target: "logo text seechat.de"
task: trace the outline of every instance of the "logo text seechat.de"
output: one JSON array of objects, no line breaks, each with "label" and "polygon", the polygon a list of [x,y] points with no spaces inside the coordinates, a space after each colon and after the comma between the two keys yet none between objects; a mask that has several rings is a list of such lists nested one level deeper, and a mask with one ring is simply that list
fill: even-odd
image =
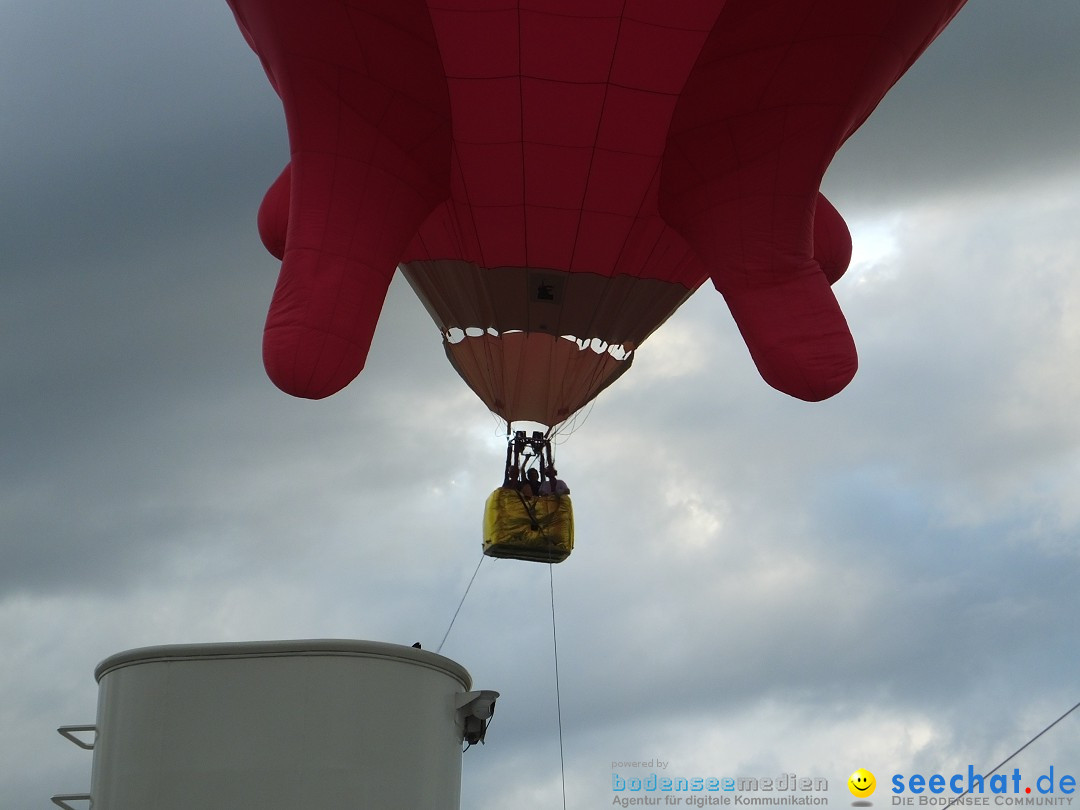
[{"label": "logo text seechat.de", "polygon": [[1076,788],[1076,778],[1070,774],[1056,775],[1053,766],[1033,780],[1026,780],[1017,767],[1012,772],[985,776],[976,772],[973,766],[969,765],[966,773],[956,773],[951,775],[933,774],[928,777],[918,772],[910,775],[896,774],[891,779],[894,805],[913,805],[917,803],[914,796],[903,796],[907,792],[925,798],[925,794],[943,794],[947,792],[957,796],[964,794],[975,796],[988,793],[997,795],[1006,794],[1032,795],[1033,791],[1042,795],[1059,794],[1072,795]]}]

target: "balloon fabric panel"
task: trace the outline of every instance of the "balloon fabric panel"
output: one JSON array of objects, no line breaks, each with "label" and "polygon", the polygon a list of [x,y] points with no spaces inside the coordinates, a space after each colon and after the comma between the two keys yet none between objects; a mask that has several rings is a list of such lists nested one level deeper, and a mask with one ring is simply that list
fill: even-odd
[{"label": "balloon fabric panel", "polygon": [[[858,367],[854,343],[830,286],[848,266],[852,243],[843,218],[817,190],[834,154],[962,5],[964,0],[699,0],[681,3],[524,0],[516,5],[468,0],[229,0],[239,25],[282,99],[290,138],[291,164],[272,186],[259,213],[259,230],[267,249],[284,260],[264,337],[264,360],[273,382],[292,395],[321,398],[345,387],[362,369],[390,279],[400,263],[440,329],[450,360],[486,404],[509,421],[526,418],[554,425],[621,374],[637,347],[707,278],[723,296],[765,381],[806,401],[831,397],[848,383]],[[618,302],[638,300],[627,284],[667,285],[663,306],[628,311],[641,322],[629,331]],[[485,313],[532,312],[522,328]],[[544,364],[496,366],[522,356],[549,358]],[[499,388],[499,380],[513,380],[521,396]],[[478,307],[460,307],[462,294],[483,302]],[[590,381],[576,389],[558,376]]]}]

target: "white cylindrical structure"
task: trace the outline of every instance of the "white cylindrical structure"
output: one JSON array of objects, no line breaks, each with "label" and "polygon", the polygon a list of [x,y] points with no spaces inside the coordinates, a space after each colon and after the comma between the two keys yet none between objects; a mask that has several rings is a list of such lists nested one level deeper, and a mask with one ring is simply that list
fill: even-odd
[{"label": "white cylindrical structure", "polygon": [[[419,649],[383,643],[346,640],[313,640],[179,645],[135,649],[108,657],[96,669],[99,693],[91,788],[94,810],[307,810],[314,808],[381,810],[458,810],[462,743],[467,718],[474,732],[483,719],[468,718],[471,680],[466,670],[450,659]],[[484,693],[492,704],[495,693]]]}]

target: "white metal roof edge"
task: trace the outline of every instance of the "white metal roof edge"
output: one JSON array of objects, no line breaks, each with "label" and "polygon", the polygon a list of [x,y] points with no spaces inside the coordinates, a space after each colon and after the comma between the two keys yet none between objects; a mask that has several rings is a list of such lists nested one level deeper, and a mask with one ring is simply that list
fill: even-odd
[{"label": "white metal roof edge", "polygon": [[283,640],[197,643],[151,646],[131,649],[114,654],[101,661],[95,669],[95,679],[99,682],[107,673],[123,667],[158,662],[224,659],[314,656],[335,656],[390,659],[439,670],[456,678],[467,692],[471,687],[471,676],[464,667],[451,659],[426,650],[391,643],[348,639],[307,639],[303,640]]}]

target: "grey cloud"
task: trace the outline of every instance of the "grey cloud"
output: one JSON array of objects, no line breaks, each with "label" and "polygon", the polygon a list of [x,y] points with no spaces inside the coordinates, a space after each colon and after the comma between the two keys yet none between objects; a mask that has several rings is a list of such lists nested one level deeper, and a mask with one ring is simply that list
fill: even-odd
[{"label": "grey cloud", "polygon": [[1080,8],[1066,0],[1021,5],[1004,0],[969,2],[947,29],[891,91],[863,127],[842,149],[828,175],[825,190],[847,216],[868,206],[880,209],[926,197],[963,190],[1000,190],[1075,169],[1080,158],[1074,134],[1080,129],[1080,107],[1075,103],[1080,70],[1072,45],[1080,28]]}]

